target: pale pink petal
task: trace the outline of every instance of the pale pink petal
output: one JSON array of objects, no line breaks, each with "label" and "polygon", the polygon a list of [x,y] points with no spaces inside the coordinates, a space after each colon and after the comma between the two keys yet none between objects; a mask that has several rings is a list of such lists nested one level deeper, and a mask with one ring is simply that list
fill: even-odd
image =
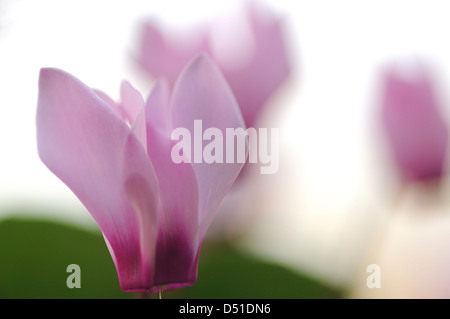
[{"label": "pale pink petal", "polygon": [[96,89],[93,89],[93,90],[97,95],[98,97],[108,104],[123,121],[127,122],[128,120],[127,115],[121,105],[114,102],[108,95],[101,91]]},{"label": "pale pink petal", "polygon": [[123,81],[120,88],[121,102],[122,107],[124,111],[127,116],[130,125],[133,125],[139,113],[144,107],[145,103],[142,96],[140,92],[133,87],[128,81]]},{"label": "pale pink petal", "polygon": [[[158,216],[161,210],[161,204],[159,200],[157,187],[156,183],[152,184],[149,181],[148,170],[144,170],[137,172],[130,171],[125,174],[129,177],[125,180],[124,190],[127,198],[130,204],[138,215],[140,228],[139,231],[141,261],[140,270],[142,278],[139,286],[130,287],[130,290],[138,291],[139,290],[148,290],[154,285],[156,250],[156,242],[158,234],[158,224],[159,226]],[[136,162],[136,158],[130,157],[130,160],[125,160],[127,168],[132,168],[134,164],[145,166],[146,164]],[[156,178],[152,173],[152,178]],[[120,234],[123,236],[126,232]]]},{"label": "pale pink petal", "polygon": [[[199,189],[199,228],[198,239],[201,241],[220,203],[238,175],[244,164],[236,160],[232,163],[226,163],[225,152],[228,144],[234,143],[234,139],[225,139],[227,128],[233,129],[237,128],[246,129],[239,107],[228,84],[215,64],[206,55],[201,55],[190,63],[182,73],[175,85],[172,97],[170,111],[173,128],[181,127],[187,128],[191,133],[193,143],[192,158],[193,166]],[[203,130],[210,128],[219,129],[223,137],[223,163],[207,163],[202,160],[202,155],[203,146],[207,144],[202,142],[203,132],[194,132],[194,120],[201,120]],[[203,163],[195,163],[197,153]],[[237,142],[232,149],[237,155]],[[246,157],[246,149],[244,149],[244,157]]]},{"label": "pale pink petal", "polygon": [[163,134],[170,137],[171,131],[171,124],[169,116],[169,111],[170,89],[168,81],[164,77],[156,82],[147,100],[146,106],[147,120],[147,124],[159,131]]},{"label": "pale pink petal", "polygon": [[[158,204],[157,197],[157,182],[151,163],[141,145],[129,128],[99,96],[77,79],[62,71],[55,69],[42,69],[40,74],[37,119],[37,135],[39,155],[48,168],[70,188],[90,212],[107,239],[108,245],[112,251],[122,289],[126,291],[148,289],[152,284],[153,270],[149,262],[153,259],[155,248],[150,242],[150,238],[156,238],[156,234],[151,232],[156,226]],[[143,232],[144,227],[148,233]]]},{"label": "pale pink petal", "polygon": [[157,257],[155,267],[155,285],[168,285],[167,289],[173,289],[173,283],[178,287],[192,284],[196,281],[197,249],[194,243],[198,225],[198,198],[197,183],[192,166],[188,163],[175,164],[171,157],[171,151],[175,142],[170,139],[171,131],[163,129],[157,125],[158,119],[164,118],[164,114],[168,107],[168,89],[165,81],[156,84],[147,101],[146,109],[148,153],[159,179],[159,185],[162,213],[159,217],[159,233],[156,253]]},{"label": "pale pink petal", "polygon": [[[117,104],[107,95],[101,91],[97,90],[93,91],[114,110],[127,124],[132,125],[131,127],[132,131],[141,143],[145,150],[147,149],[145,114],[145,105],[140,93],[135,89],[127,81],[123,81],[121,85],[121,91],[122,99],[121,103]],[[139,112],[135,112],[139,109]]]},{"label": "pale pink petal", "polygon": [[141,111],[138,113],[133,124],[131,128],[132,131],[135,135],[137,139],[141,142],[141,143],[146,153],[147,151],[147,141],[146,122],[145,109],[146,108],[142,107]]}]

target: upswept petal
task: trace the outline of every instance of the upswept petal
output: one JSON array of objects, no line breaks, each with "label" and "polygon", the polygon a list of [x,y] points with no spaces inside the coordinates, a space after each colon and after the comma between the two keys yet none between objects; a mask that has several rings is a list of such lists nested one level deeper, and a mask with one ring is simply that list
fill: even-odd
[{"label": "upswept petal", "polygon": [[418,181],[438,178],[442,176],[447,149],[448,135],[448,126],[441,113],[439,101],[435,95],[433,83],[424,65],[414,65],[414,75],[408,78],[398,72],[398,67],[394,66],[387,71],[385,78],[382,110],[383,122],[396,163],[402,177],[406,181]]},{"label": "upswept petal", "polygon": [[160,78],[155,84],[147,100],[145,108],[147,114],[146,119],[147,124],[170,138],[171,131],[172,127],[171,121],[169,117],[169,112],[170,88],[169,84],[166,78]]},{"label": "upswept petal", "polygon": [[108,95],[101,91],[95,89],[93,90],[97,95],[100,98],[109,105],[124,122],[131,126],[132,131],[141,143],[145,150],[147,149],[145,114],[145,103],[140,92],[135,89],[129,82],[123,81],[121,84],[121,102],[119,103],[114,102]]},{"label": "upswept petal", "polygon": [[156,253],[158,257],[155,262],[155,285],[167,285],[166,289],[173,289],[192,284],[196,281],[197,269],[197,247],[193,245],[198,227],[198,198],[197,183],[192,166],[188,163],[175,164],[171,157],[171,151],[175,142],[170,139],[171,133],[169,129],[163,129],[161,122],[167,114],[169,90],[166,81],[161,81],[156,84],[147,101],[146,107],[148,154],[152,162],[159,180],[160,197],[162,206],[162,213],[159,217],[159,230]]},{"label": "upswept petal", "polygon": [[[146,289],[151,285],[152,271],[148,261],[153,259],[155,248],[145,242],[149,242],[149,237],[157,235],[150,232],[155,227],[157,216],[157,182],[152,165],[140,143],[129,128],[99,96],[77,79],[61,70],[47,68],[40,71],[37,119],[37,134],[39,155],[48,168],[70,188],[85,206],[102,230],[113,256],[123,291]],[[150,230],[148,234],[141,232],[143,228]]]},{"label": "upswept petal", "polygon": [[126,115],[130,125],[133,125],[139,113],[144,107],[145,103],[142,96],[140,92],[133,87],[128,81],[122,81],[120,88],[121,104]]},{"label": "upswept petal", "polygon": [[144,106],[142,106],[142,107],[138,114],[137,114],[133,124],[131,127],[131,130],[140,142],[146,153],[147,151],[147,143],[146,122],[146,111]]},{"label": "upswept petal", "polygon": [[[196,147],[200,146],[202,151],[206,143],[193,141],[193,148],[192,165],[197,180],[199,195],[199,208],[197,244],[201,242],[205,233],[211,222],[215,212],[226,193],[238,175],[244,164],[236,160],[232,163],[226,163],[225,153],[228,148],[232,149],[236,155],[239,150],[233,139],[226,139],[226,129],[246,129],[241,112],[230,88],[217,67],[207,56],[202,54],[191,62],[184,70],[174,86],[170,108],[170,115],[174,129],[180,127],[187,128],[191,133],[193,140],[203,139],[202,132],[196,134],[194,127],[194,120],[202,120],[203,131],[209,128],[217,128],[222,132],[224,154],[222,163],[207,163],[203,161],[195,164]],[[245,158],[247,154],[247,144],[245,144]]]},{"label": "upswept petal", "polygon": [[128,121],[127,116],[123,108],[120,104],[118,104],[105,93],[99,90],[95,89],[92,90],[96,93],[98,97],[108,104],[121,119],[126,122]]}]

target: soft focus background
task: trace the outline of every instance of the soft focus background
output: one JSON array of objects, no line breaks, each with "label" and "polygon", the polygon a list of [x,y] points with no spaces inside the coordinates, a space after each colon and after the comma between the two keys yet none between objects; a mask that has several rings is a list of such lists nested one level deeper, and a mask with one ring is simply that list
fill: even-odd
[{"label": "soft focus background", "polygon": [[[394,61],[419,57],[429,65],[433,73],[446,118],[450,109],[450,55],[448,1],[388,1],[326,0],[268,1],[263,3],[282,17],[293,70],[291,78],[272,98],[267,113],[261,117],[261,127],[280,127],[280,169],[276,175],[258,175],[256,165],[246,179],[226,199],[204,243],[199,264],[199,279],[194,287],[168,293],[166,297],[241,298],[450,298],[450,185],[445,177],[439,191],[432,194],[421,186],[400,186],[380,125],[380,74],[385,65]],[[136,1],[64,1],[0,0],[0,298],[119,298],[136,297],[120,290],[113,264],[99,231],[89,214],[68,188],[44,166],[37,155],[35,129],[38,72],[41,67],[58,67],[68,72],[117,99],[121,80],[126,79],[146,95],[152,86],[133,61],[142,21],[152,18],[169,28],[179,29],[213,21],[218,14],[240,9],[243,1]],[[66,288],[66,266],[73,263],[81,265],[82,289]],[[369,289],[366,284],[370,263],[381,266],[381,288]]]}]

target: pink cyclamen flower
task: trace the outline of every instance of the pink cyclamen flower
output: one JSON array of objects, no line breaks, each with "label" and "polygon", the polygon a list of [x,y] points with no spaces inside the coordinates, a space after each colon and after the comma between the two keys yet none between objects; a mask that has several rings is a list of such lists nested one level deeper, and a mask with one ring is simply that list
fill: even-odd
[{"label": "pink cyclamen flower", "polygon": [[384,80],[384,93],[382,103],[382,115],[383,123],[392,153],[402,179],[406,182],[423,181],[438,179],[443,175],[448,139],[448,126],[441,112],[440,102],[436,94],[434,85],[428,70],[420,63],[407,66],[402,69],[399,65],[394,65],[387,70]]},{"label": "pink cyclamen flower", "polygon": [[[168,78],[170,84],[173,84],[183,67],[192,57],[201,52],[205,52],[212,57],[224,74],[236,97],[246,123],[247,127],[253,127],[267,100],[288,77],[290,72],[290,66],[282,25],[282,20],[252,0],[247,7],[245,23],[249,28],[248,38],[244,41],[237,40],[244,30],[228,30],[227,37],[231,38],[225,43],[210,31],[215,25],[198,33],[199,41],[185,46],[173,45],[154,24],[149,22],[144,25],[141,43],[137,58],[138,64],[153,77],[164,76]],[[236,21],[229,19],[224,29],[231,28]],[[220,49],[214,48],[217,43],[221,45]],[[228,58],[234,54],[235,58]]]},{"label": "pink cyclamen flower", "polygon": [[162,286],[166,289],[173,289],[194,284],[197,278],[197,267],[200,247],[206,232],[221,201],[241,170],[243,163],[185,163],[175,164],[171,157],[171,150],[176,141],[171,140],[172,128],[182,127],[192,129],[194,120],[201,119],[204,127],[214,127],[223,131],[227,128],[245,128],[243,119],[232,92],[219,70],[210,59],[203,55],[196,58],[184,69],[171,92],[165,81],[158,81],[145,103],[140,94],[126,81],[121,86],[121,103],[116,103],[103,93],[91,89],[74,77],[58,69],[47,68],[40,71],[37,117],[37,134],[39,155],[48,168],[70,188],[85,206],[101,229],[117,270],[121,287],[125,292],[150,290],[156,291]]}]

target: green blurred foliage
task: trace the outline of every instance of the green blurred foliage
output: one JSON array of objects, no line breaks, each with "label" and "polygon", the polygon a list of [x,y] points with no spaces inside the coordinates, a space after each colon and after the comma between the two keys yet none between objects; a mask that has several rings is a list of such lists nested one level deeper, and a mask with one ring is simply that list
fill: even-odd
[{"label": "green blurred foliage", "polygon": [[[122,292],[119,286],[113,262],[111,258],[101,235],[73,227],[46,221],[19,219],[8,219],[0,223],[0,298],[126,298],[131,296]],[[66,284],[66,279],[71,274],[66,272],[67,266],[71,264],[78,264],[81,269],[81,289],[69,289]]]},{"label": "green blurred foliage", "polygon": [[[142,297],[142,295],[122,292],[113,263],[100,232],[92,232],[72,226],[41,220],[19,219],[6,219],[0,222],[0,298],[50,298],[54,299],[67,298],[131,298]],[[205,242],[200,255],[197,283],[192,287],[162,293],[164,298],[291,298],[339,298],[342,294],[310,278],[292,272],[280,266],[269,263],[240,252],[226,243],[209,243]],[[67,288],[66,281],[70,274],[66,270],[69,264],[78,264],[81,269],[81,288]],[[157,298],[157,294],[150,294],[145,297]]]}]

